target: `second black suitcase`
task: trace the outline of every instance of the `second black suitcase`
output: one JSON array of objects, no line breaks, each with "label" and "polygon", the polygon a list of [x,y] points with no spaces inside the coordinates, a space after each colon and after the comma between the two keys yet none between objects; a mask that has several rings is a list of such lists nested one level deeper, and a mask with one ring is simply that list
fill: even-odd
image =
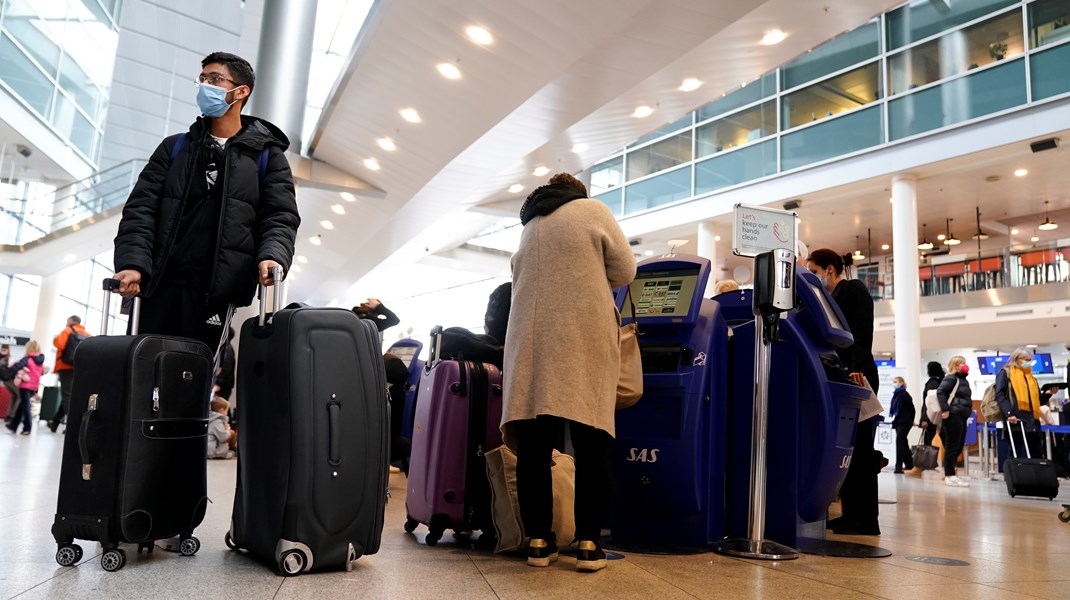
[{"label": "second black suitcase", "polygon": [[238,403],[241,419],[238,430],[238,478],[231,528],[225,540],[231,549],[245,549],[258,558],[274,562],[285,575],[334,568],[350,568],[353,559],[378,552],[383,525],[388,476],[388,402],[385,373],[377,327],[348,310],[294,306],[276,312],[262,326],[255,317],[242,325],[237,368]]},{"label": "second black suitcase", "polygon": [[1008,492],[1011,497],[1020,495],[1046,497],[1051,500],[1058,495],[1059,484],[1054,463],[1049,460],[1041,458],[1033,459],[1029,453],[1028,443],[1023,425],[1019,422],[1022,439],[1026,452],[1026,458],[1020,458],[1017,454],[1013,433],[1013,428],[1007,423],[1007,430],[1014,456],[1004,462],[1003,473]]}]

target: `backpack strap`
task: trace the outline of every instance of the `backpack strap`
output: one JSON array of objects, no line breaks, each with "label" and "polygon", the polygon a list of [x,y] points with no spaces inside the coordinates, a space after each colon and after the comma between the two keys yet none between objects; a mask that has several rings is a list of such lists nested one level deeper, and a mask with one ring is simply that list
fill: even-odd
[{"label": "backpack strap", "polygon": [[171,150],[170,157],[172,162],[175,160],[187,144],[189,137],[189,133],[187,132],[179,136]]},{"label": "backpack strap", "polygon": [[266,177],[267,165],[268,167],[269,150],[266,145],[261,151],[257,162],[258,170],[258,179],[260,184],[262,185]]}]

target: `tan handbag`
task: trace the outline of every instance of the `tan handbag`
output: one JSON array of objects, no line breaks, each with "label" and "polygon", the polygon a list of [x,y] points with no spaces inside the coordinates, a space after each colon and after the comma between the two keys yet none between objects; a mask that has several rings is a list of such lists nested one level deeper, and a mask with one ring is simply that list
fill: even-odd
[{"label": "tan handbag", "polygon": [[625,298],[631,307],[632,322],[620,326],[619,344],[620,348],[620,372],[617,386],[616,399],[616,410],[625,409],[635,405],[641,398],[643,391],[643,376],[641,356],[638,340],[639,331],[637,326],[635,306],[631,299],[630,284],[626,292]]},{"label": "tan handbag", "polygon": [[[502,446],[485,453],[487,475],[491,490],[491,514],[497,536],[496,553],[526,550],[528,540],[523,532],[516,487],[516,455],[508,447]],[[553,495],[553,530],[561,547],[568,545],[575,536],[574,506],[575,502],[575,463],[573,457],[553,450],[551,476]]]}]

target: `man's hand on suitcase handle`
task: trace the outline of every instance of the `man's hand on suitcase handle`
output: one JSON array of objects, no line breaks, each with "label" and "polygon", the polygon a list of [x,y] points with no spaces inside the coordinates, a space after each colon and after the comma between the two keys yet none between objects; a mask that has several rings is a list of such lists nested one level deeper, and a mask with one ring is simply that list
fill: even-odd
[{"label": "man's hand on suitcase handle", "polygon": [[142,276],[140,272],[134,269],[128,269],[116,273],[113,278],[119,282],[119,286],[118,290],[121,295],[125,297],[135,296],[140,293],[140,283]]},{"label": "man's hand on suitcase handle", "polygon": [[259,283],[265,287],[274,285],[275,282],[272,273],[275,268],[282,269],[282,265],[275,261],[270,259],[264,260],[259,263]]}]

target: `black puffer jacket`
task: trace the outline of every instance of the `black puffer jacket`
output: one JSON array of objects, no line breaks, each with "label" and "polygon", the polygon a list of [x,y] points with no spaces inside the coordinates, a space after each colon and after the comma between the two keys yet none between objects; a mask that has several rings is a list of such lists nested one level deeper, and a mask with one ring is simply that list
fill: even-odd
[{"label": "black puffer jacket", "polygon": [[[226,144],[223,178],[225,187],[215,252],[207,294],[210,301],[223,301],[240,306],[249,305],[255,293],[259,262],[270,259],[278,262],[289,273],[297,230],[300,223],[291,172],[284,152],[290,143],[283,132],[269,122],[254,117],[242,116],[243,129]],[[210,130],[210,121],[202,116],[189,128],[189,141],[172,164],[171,153],[181,134],[166,137],[153,154],[128,198],[114,243],[116,272],[136,268],[142,275],[142,295],[150,298],[170,257],[183,204],[189,195],[191,182],[202,179],[200,154]],[[258,161],[263,147],[268,147],[267,168],[262,184],[258,173]]]},{"label": "black puffer jacket", "polygon": [[[972,392],[965,373],[954,373],[945,376],[937,389],[937,395],[942,409],[958,416],[967,417],[972,413]],[[955,395],[949,398],[953,390]],[[957,381],[958,387],[955,387]]]}]

